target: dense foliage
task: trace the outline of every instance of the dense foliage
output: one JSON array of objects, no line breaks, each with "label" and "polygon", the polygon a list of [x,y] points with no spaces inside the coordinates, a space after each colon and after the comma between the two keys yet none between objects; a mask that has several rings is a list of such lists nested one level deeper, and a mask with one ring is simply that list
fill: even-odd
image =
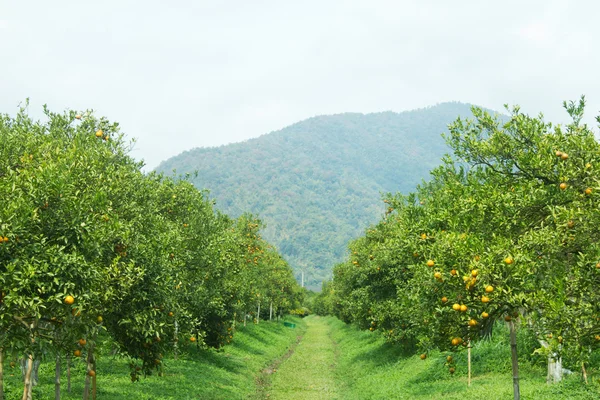
[{"label": "dense foliage", "polygon": [[166,173],[183,173],[200,172],[192,181],[197,187],[209,189],[218,208],[231,215],[238,215],[246,210],[259,214],[266,224],[264,236],[277,247],[299,276],[299,270],[306,270],[307,287],[318,289],[322,280],[330,276],[330,268],[345,257],[347,242],[357,237],[364,228],[375,222],[385,210],[377,204],[381,193],[400,191],[406,193],[413,190],[449,149],[440,135],[457,115],[470,116],[469,105],[457,103],[445,103],[433,107],[402,113],[385,112],[365,115],[353,113],[314,117],[269,134],[241,143],[214,148],[204,148],[187,151],[162,163],[157,170]]},{"label": "dense foliage", "polygon": [[[457,119],[450,127],[446,138],[455,155],[433,171],[431,182],[421,184],[411,195],[388,196],[383,200],[390,208],[383,219],[350,244],[351,257],[335,267],[333,281],[324,285],[322,294],[314,301],[314,308],[321,313],[331,313],[371,331],[380,331],[391,341],[422,352],[425,359],[430,349],[458,350],[489,335],[496,320],[506,321],[513,331],[517,325],[527,329],[539,340],[539,353],[548,357],[550,364],[563,359],[569,368],[581,370],[584,376],[592,354],[600,345],[600,248],[598,244],[600,217],[600,146],[589,127],[581,123],[584,107],[584,99],[564,105],[574,122],[566,126],[554,126],[540,117],[530,117],[514,107],[507,122],[473,107],[474,120]],[[453,373],[453,360],[446,364]]]},{"label": "dense foliage", "polygon": [[251,311],[258,320],[261,303],[263,319],[272,311],[279,313],[298,307],[302,294],[287,263],[258,233],[261,222],[248,213],[234,219],[214,210],[212,202],[188,181],[169,179],[155,173],[146,175],[141,172],[141,165],[130,158],[117,124],[95,118],[91,112],[79,114],[72,111],[60,114],[45,110],[46,122],[33,122],[22,108],[16,117],[0,115],[0,196],[3,200],[0,215],[0,367],[4,356],[14,360],[25,355],[26,392],[30,390],[32,361],[53,355],[59,363],[64,356],[87,357],[89,377],[95,377],[94,346],[100,330],[105,330],[117,344],[120,352],[131,359],[131,380],[161,368],[162,353],[176,351],[179,339],[218,347],[230,341],[234,333],[236,320],[241,322]]}]

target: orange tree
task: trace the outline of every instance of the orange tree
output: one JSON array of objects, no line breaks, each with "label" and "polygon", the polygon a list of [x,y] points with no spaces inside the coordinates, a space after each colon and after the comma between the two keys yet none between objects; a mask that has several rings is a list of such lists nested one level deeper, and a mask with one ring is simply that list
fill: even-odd
[{"label": "orange tree", "polygon": [[[111,282],[107,281],[108,266],[101,250],[111,241],[113,228],[104,224],[101,215],[107,206],[107,195],[110,191],[105,182],[111,179],[110,171],[116,164],[128,168],[121,161],[125,156],[116,125],[87,116],[82,121],[72,112],[57,115],[46,110],[47,123],[33,123],[22,109],[16,118],[4,117],[0,128],[5,139],[1,157],[7,161],[0,183],[3,198],[9,199],[0,216],[3,233],[3,245],[1,249],[0,278],[6,293],[3,300],[2,317],[5,322],[11,321],[28,332],[11,341],[31,360],[44,354],[57,342],[53,333],[67,318],[75,315],[79,318],[68,332],[77,332],[81,338],[97,330],[97,318]],[[129,280],[135,279],[135,272],[124,268],[121,283],[127,286]],[[25,393],[31,390],[31,367],[27,367]]]},{"label": "orange tree", "polygon": [[[597,330],[594,315],[597,253],[593,228],[596,218],[594,191],[597,180],[593,173],[598,146],[591,132],[580,124],[583,102],[565,105],[575,121],[566,130],[525,115],[515,108],[510,119],[503,122],[478,109],[473,110],[475,121],[457,120],[450,128],[448,139],[460,164],[449,159],[433,173],[431,182],[420,187],[416,195],[385,199],[390,206],[386,219],[368,231],[364,240],[379,242],[361,252],[354,249],[350,260],[335,269],[333,287],[341,304],[339,315],[347,320],[360,319],[363,324],[377,304],[386,304],[371,293],[385,277],[374,279],[358,272],[366,257],[373,256],[379,272],[386,276],[388,269],[397,291],[397,313],[389,319],[406,327],[430,325],[428,330],[414,331],[413,336],[423,347],[432,346],[444,347],[476,339],[487,333],[493,320],[500,318],[508,320],[521,313],[540,335],[549,330],[571,332],[569,338],[580,355],[592,344]],[[417,303],[420,308],[407,317],[405,311]],[[569,345],[562,334],[560,342],[565,351]],[[384,305],[388,317],[394,308]],[[391,322],[389,333],[393,336],[395,326]],[[391,259],[391,268],[384,264]]]},{"label": "orange tree", "polygon": [[[88,113],[69,112],[57,114],[46,111],[47,122],[33,122],[22,109],[16,117],[0,116],[1,157],[5,161],[0,169],[0,195],[8,200],[0,211],[0,326],[0,352],[25,354],[29,360],[24,395],[31,390],[31,361],[53,351],[59,355],[65,352],[88,356],[88,376],[96,375],[93,351],[98,330],[105,328],[125,354],[142,361],[142,370],[147,373],[160,366],[162,354],[181,336],[209,337],[215,326],[231,325],[239,300],[235,294],[252,292],[253,283],[242,279],[240,246],[247,246],[231,219],[214,211],[207,197],[184,181],[174,181],[154,174],[146,175],[141,172],[141,165],[130,158],[117,125]],[[140,368],[132,361],[132,379],[136,380]]]}]

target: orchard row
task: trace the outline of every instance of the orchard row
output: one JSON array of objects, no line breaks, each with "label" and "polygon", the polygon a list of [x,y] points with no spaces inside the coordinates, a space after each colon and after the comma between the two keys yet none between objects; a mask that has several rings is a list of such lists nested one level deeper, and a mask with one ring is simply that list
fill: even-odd
[{"label": "orchard row", "polygon": [[88,376],[96,375],[93,351],[96,337],[102,329],[113,338],[123,356],[131,357],[132,379],[160,367],[163,352],[177,351],[180,341],[218,347],[232,339],[236,321],[243,321],[252,312],[255,319],[271,314],[297,308],[302,294],[287,263],[259,236],[260,222],[249,214],[233,219],[216,211],[211,200],[186,180],[174,180],[152,173],[141,173],[142,164],[132,159],[117,125],[90,113],[53,113],[45,109],[46,122],[33,121],[22,108],[16,117],[0,115],[0,290],[0,361],[26,357],[25,392],[30,391],[32,360],[50,356],[88,357]]},{"label": "orchard row", "polygon": [[[440,167],[432,171],[431,180],[419,186],[414,194],[386,196],[387,212],[383,219],[350,245],[350,259],[334,268],[333,281],[326,284],[315,305],[316,311],[333,313],[345,321],[356,323],[365,329],[381,331],[389,340],[402,343],[420,352],[423,359],[431,349],[458,350],[489,335],[495,321],[507,321],[513,334],[519,326],[526,326],[538,337],[541,352],[548,356],[550,364],[566,360],[584,373],[592,353],[600,344],[600,155],[600,146],[591,130],[583,122],[584,98],[579,101],[564,104],[573,121],[566,126],[554,126],[539,117],[529,117],[515,107],[508,118],[495,117],[477,108],[473,108],[473,119],[457,119],[449,128],[446,138],[455,155],[444,159]],[[450,373],[456,369],[450,356],[447,363]],[[515,350],[512,367],[518,368]]]}]

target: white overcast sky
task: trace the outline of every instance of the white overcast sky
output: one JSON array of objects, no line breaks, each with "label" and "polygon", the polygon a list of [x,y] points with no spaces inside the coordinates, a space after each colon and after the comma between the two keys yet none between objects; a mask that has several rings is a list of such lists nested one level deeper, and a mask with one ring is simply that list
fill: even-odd
[{"label": "white overcast sky", "polygon": [[89,109],[120,123],[124,132],[138,140],[133,155],[154,169],[162,160],[194,147],[212,146],[240,141],[276,130],[314,115],[350,112],[402,111],[453,100],[472,103],[500,110],[505,103],[518,104],[531,115],[542,111],[550,121],[565,121],[561,101],[587,95],[589,122],[600,110],[600,2],[592,0],[546,1],[425,0],[411,1],[319,1],[117,0],[87,1],[47,0],[0,0],[0,112],[14,114],[20,102],[30,97],[30,113],[38,117],[43,103],[54,110]]}]

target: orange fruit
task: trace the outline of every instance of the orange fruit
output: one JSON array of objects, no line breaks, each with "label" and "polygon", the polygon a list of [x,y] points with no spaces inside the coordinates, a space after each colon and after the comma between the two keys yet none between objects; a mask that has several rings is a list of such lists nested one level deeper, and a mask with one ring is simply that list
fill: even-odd
[{"label": "orange fruit", "polygon": [[76,357],[80,357],[81,355],[81,351],[79,350],[75,350],[73,353],[74,356]]},{"label": "orange fruit", "polygon": [[478,270],[472,270],[471,273],[472,277],[477,277],[478,273]]},{"label": "orange fruit", "polygon": [[562,160],[565,160],[569,158],[568,154],[566,153],[562,153],[560,157],[561,157]]},{"label": "orange fruit", "polygon": [[557,157],[561,157],[562,156],[562,152],[557,150],[555,153],[555,154]]},{"label": "orange fruit", "polygon": [[512,320],[510,319],[512,319],[510,315],[506,315],[504,319],[508,322]]},{"label": "orange fruit", "polygon": [[586,188],[585,190],[585,194],[587,195],[591,195],[592,191],[592,189],[590,188]]},{"label": "orange fruit", "polygon": [[457,303],[456,303],[454,304],[453,304],[452,308],[454,309],[452,310],[459,311],[461,310],[461,305]]},{"label": "orange fruit", "polygon": [[468,324],[470,327],[474,327],[477,326],[478,322],[474,319],[470,319],[468,323]]},{"label": "orange fruit", "polygon": [[73,296],[69,295],[67,295],[64,299],[64,303],[68,305],[73,305],[75,300]]},{"label": "orange fruit", "polygon": [[463,305],[460,306],[460,311],[462,312],[466,312],[468,308],[467,306],[463,304]]},{"label": "orange fruit", "polygon": [[433,267],[435,264],[436,263],[432,260],[428,260],[426,265],[429,267]]},{"label": "orange fruit", "polygon": [[435,272],[434,275],[435,279],[439,279],[438,280],[442,278],[442,274],[439,272]]},{"label": "orange fruit", "polygon": [[490,300],[490,298],[484,295],[481,297],[481,301],[484,303],[488,303]]},{"label": "orange fruit", "polygon": [[420,359],[423,360],[425,360],[427,357],[428,356],[424,353],[420,355]]},{"label": "orange fruit", "polygon": [[87,343],[86,339],[82,339],[84,338],[80,339],[79,340],[78,342],[80,346],[85,346]]},{"label": "orange fruit", "polygon": [[563,182],[561,184],[560,182],[559,188],[562,190],[566,190],[567,186],[568,187],[567,183]]},{"label": "orange fruit", "polygon": [[488,318],[489,316],[490,315],[486,312],[482,312],[481,317],[484,318]]},{"label": "orange fruit", "polygon": [[455,276],[457,275],[457,271],[454,269],[453,269],[450,271],[451,275]]},{"label": "orange fruit", "polygon": [[504,260],[505,263],[509,265],[513,263],[514,262],[513,258],[509,256],[510,257],[506,257]]},{"label": "orange fruit", "polygon": [[447,357],[447,362],[451,362],[453,361],[453,357],[450,355],[448,356]]},{"label": "orange fruit", "polygon": [[446,298],[445,296],[441,298],[441,300],[444,304],[445,303],[448,301],[447,296]]},{"label": "orange fruit", "polygon": [[492,285],[488,285],[487,287],[486,285],[485,291],[486,293],[490,293],[493,292],[494,288]]},{"label": "orange fruit", "polygon": [[96,375],[95,371],[94,370],[90,370],[89,372],[88,370],[88,375],[91,377],[95,377]]},{"label": "orange fruit", "polygon": [[103,135],[103,131],[101,130],[97,130],[95,134],[96,137],[101,138]]},{"label": "orange fruit", "polygon": [[196,342],[196,338],[193,336],[191,337],[190,338],[191,343],[192,342]]}]

